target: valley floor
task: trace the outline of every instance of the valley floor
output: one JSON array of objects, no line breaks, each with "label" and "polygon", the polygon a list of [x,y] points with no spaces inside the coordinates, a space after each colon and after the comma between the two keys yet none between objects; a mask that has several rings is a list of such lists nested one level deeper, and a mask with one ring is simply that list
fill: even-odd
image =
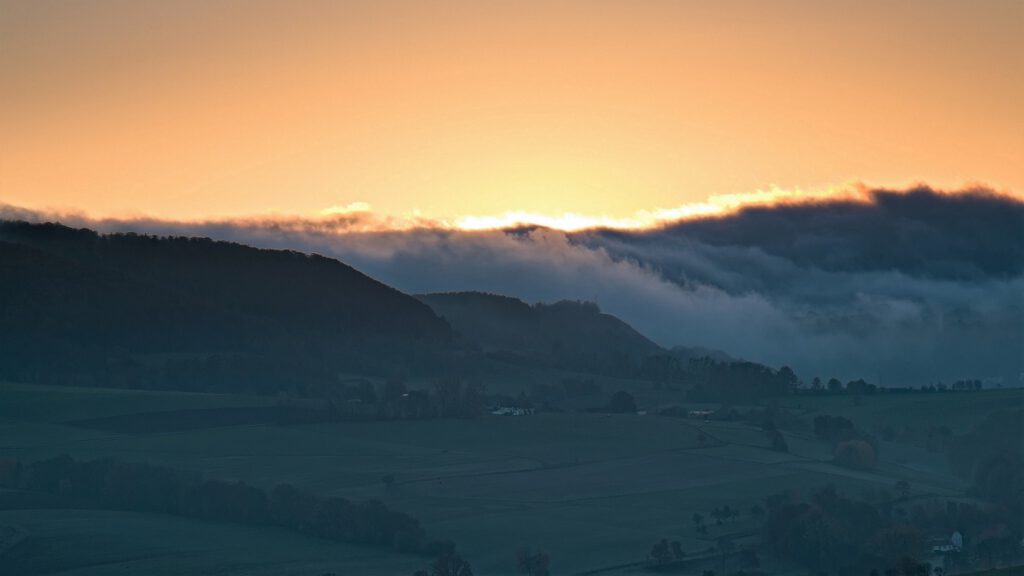
[{"label": "valley floor", "polygon": [[[31,461],[67,453],[79,459],[108,457],[123,461],[143,461],[197,471],[212,479],[239,479],[266,488],[285,481],[319,494],[379,500],[420,520],[430,537],[453,539],[478,574],[515,574],[517,550],[527,546],[549,552],[554,574],[630,572],[658,539],[678,540],[688,555],[699,555],[726,534],[739,541],[756,536],[759,524],[750,509],[768,495],[786,490],[810,491],[830,483],[855,496],[909,481],[913,498],[962,496],[965,486],[949,473],[942,455],[913,444],[883,443],[879,468],[867,473],[833,465],[828,446],[806,435],[785,434],[790,453],[770,451],[760,429],[742,424],[635,415],[551,414],[518,417],[488,416],[470,420],[327,423],[283,426],[254,419],[222,425],[216,410],[272,406],[272,398],[246,396],[67,388],[2,384],[0,388],[0,457]],[[0,573],[33,574],[408,574],[427,563],[424,558],[318,540],[274,528],[243,526],[148,514],[91,510],[0,509]],[[147,431],[135,424],[119,432],[115,417],[173,410],[209,410],[210,418],[190,417],[190,427]],[[1018,402],[1020,390],[973,394],[978,402]],[[742,513],[720,525],[711,519],[710,510],[725,504]],[[707,518],[708,534],[698,534],[691,519],[696,512]],[[81,425],[97,417],[108,419],[105,429]],[[878,413],[887,413],[889,397],[876,397]],[[934,410],[963,410],[963,394],[949,406]],[[807,413],[826,409],[800,398]],[[381,479],[390,474],[395,480],[388,486]]]}]

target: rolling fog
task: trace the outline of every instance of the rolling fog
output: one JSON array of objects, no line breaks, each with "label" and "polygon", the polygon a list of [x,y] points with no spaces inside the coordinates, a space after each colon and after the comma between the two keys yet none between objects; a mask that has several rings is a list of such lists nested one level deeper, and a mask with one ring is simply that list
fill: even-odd
[{"label": "rolling fog", "polygon": [[504,294],[530,301],[589,300],[664,346],[697,346],[772,365],[790,364],[805,381],[815,376],[861,377],[883,385],[914,385],[977,377],[992,386],[1019,383],[1024,365],[1024,203],[983,189],[947,194],[924,187],[906,191],[869,190],[866,202],[841,201],[748,208],[721,218],[681,221],[651,230],[595,230],[567,232],[537,227],[487,231],[462,231],[429,224],[407,230],[380,229],[365,222],[372,214],[348,214],[319,219],[278,218],[192,223],[151,220],[91,220],[82,216],[39,213],[8,207],[0,213],[2,217],[61,221],[105,231],[129,231],[173,235],[196,235],[272,248],[285,248],[331,255],[407,293],[477,290]]}]

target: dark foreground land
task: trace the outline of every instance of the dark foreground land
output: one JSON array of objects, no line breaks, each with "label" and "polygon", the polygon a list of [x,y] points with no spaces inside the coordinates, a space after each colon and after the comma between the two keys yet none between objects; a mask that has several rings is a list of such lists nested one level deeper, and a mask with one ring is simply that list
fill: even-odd
[{"label": "dark foreground land", "polygon": [[[1022,406],[1021,389],[935,394],[880,394],[862,398],[800,395],[784,398],[776,408],[793,421],[778,427],[787,449],[782,452],[764,426],[735,419],[668,417],[653,414],[539,413],[533,415],[386,421],[284,421],[274,417],[282,402],[273,397],[6,384],[0,385],[0,458],[8,468],[18,461],[24,477],[31,463],[65,454],[78,461],[106,459],[168,467],[216,480],[243,481],[268,493],[282,482],[319,497],[341,496],[353,502],[374,500],[417,519],[428,538],[453,540],[476,574],[517,574],[517,551],[527,548],[547,553],[553,574],[705,573],[809,573],[799,560],[765,539],[766,498],[789,490],[794,498],[810,499],[827,484],[852,500],[874,502],[911,526],[914,515],[961,505],[987,506],[968,480],[954,474],[946,455],[925,432],[944,425],[953,437],[969,432],[993,412]],[[410,574],[431,564],[431,557],[384,546],[337,541],[266,522],[242,522],[192,515],[120,509],[61,498],[61,485],[46,493],[26,489],[24,481],[0,492],[0,574]],[[877,463],[861,468],[837,465],[834,446],[816,435],[811,423],[822,414],[841,415],[878,436]],[[935,562],[930,539],[948,540],[947,525],[919,529],[921,558]],[[973,562],[997,564],[1013,551],[972,549]],[[673,555],[660,557],[656,547],[661,538],[671,542]]]}]

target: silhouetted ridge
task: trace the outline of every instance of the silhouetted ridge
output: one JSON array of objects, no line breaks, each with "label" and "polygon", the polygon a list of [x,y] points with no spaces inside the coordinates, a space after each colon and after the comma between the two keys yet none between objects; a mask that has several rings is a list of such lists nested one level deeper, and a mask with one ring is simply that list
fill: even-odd
[{"label": "silhouetted ridge", "polygon": [[0,221],[0,317],[6,353],[0,352],[0,369],[10,377],[32,373],[28,366],[49,359],[85,364],[154,353],[250,354],[265,358],[286,359],[289,365],[318,364],[325,374],[346,369],[373,370],[375,365],[393,363],[392,355],[409,357],[411,348],[450,340],[452,329],[421,302],[379,282],[336,260],[297,252],[261,249],[203,238],[160,237],[131,234],[102,235],[59,225]]},{"label": "silhouetted ridge", "polygon": [[333,332],[357,330],[377,334],[399,335],[404,338],[444,338],[449,328],[420,302],[334,259],[291,251],[259,249],[235,243],[214,241],[207,238],[159,237],[134,234],[99,235],[90,230],[75,230],[56,224],[33,225],[21,222],[0,222],[0,240],[25,244],[106,275],[145,285],[157,285],[159,291],[170,291],[180,296],[201,297],[206,308],[215,308],[253,318],[275,318],[292,326]]},{"label": "silhouetted ridge", "polygon": [[515,298],[478,292],[423,294],[418,297],[446,319],[461,336],[487,350],[494,352],[508,352],[540,359],[557,366],[604,371],[622,369],[638,360],[662,351],[659,346],[616,317],[602,313],[596,303],[563,301],[552,304],[529,305]]}]

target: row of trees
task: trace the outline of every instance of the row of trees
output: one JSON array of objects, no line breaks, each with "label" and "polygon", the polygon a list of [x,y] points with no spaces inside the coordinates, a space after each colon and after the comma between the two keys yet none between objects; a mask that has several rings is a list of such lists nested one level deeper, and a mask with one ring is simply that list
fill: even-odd
[{"label": "row of trees", "polygon": [[799,380],[794,372],[786,366],[776,370],[757,363],[741,361],[723,362],[706,357],[692,360],[688,364],[689,376],[692,386],[687,395],[689,401],[702,402],[719,402],[741,404],[753,404],[765,398],[788,395],[796,390]]},{"label": "row of trees", "polygon": [[928,393],[952,391],[958,392],[963,391],[977,391],[982,389],[983,385],[982,381],[977,379],[966,379],[958,380],[949,385],[942,383],[923,385],[917,388],[911,387],[895,387],[883,388],[860,379],[849,381],[845,384],[835,377],[829,378],[827,382],[818,377],[814,377],[808,388],[801,388],[799,392],[814,394],[844,394],[857,395],[881,393]]},{"label": "row of trees", "polygon": [[670,354],[659,354],[646,357],[637,373],[636,377],[664,384],[689,386],[688,400],[702,402],[721,402],[743,404],[752,404],[764,398],[791,394],[798,388],[799,380],[793,370],[785,366],[776,370],[761,364],[745,361],[721,360],[710,357],[691,358],[685,362]]},{"label": "row of trees", "polygon": [[163,513],[206,519],[251,524],[276,525],[309,535],[337,541],[392,548],[396,551],[440,556],[455,546],[450,543],[427,541],[419,522],[407,514],[392,510],[378,500],[352,501],[338,497],[322,497],[285,484],[278,485],[268,492],[244,482],[203,479],[198,474],[150,464],[117,462],[110,459],[79,461],[65,455],[24,465],[11,460],[0,464],[0,486],[54,495],[57,505]]},{"label": "row of trees", "polygon": [[852,380],[845,384],[835,377],[830,378],[826,383],[820,377],[814,377],[811,382],[809,388],[803,390],[804,393],[827,394],[875,394],[879,389],[876,385],[868,383],[862,379]]}]

